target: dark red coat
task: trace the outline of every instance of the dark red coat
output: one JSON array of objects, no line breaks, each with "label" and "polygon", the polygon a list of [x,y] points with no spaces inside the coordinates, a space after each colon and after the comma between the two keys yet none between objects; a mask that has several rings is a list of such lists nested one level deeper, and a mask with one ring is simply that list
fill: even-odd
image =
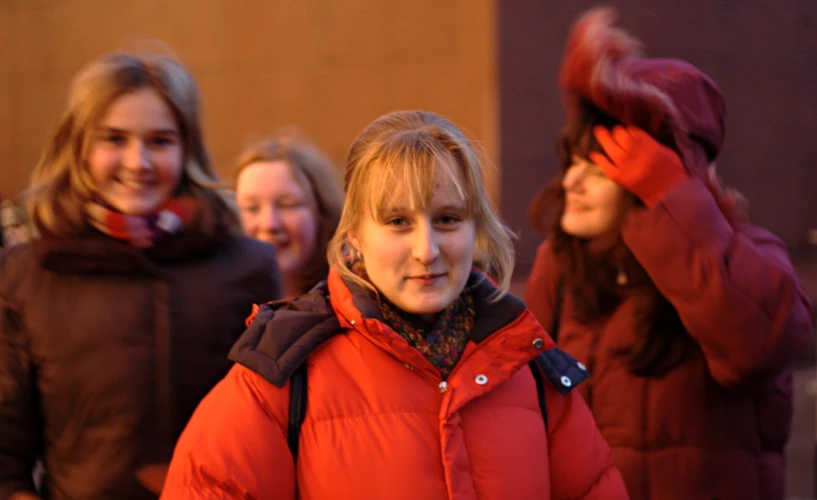
[{"label": "dark red coat", "polygon": [[[633,343],[633,301],[626,301],[608,317],[586,326],[572,320],[570,296],[565,294],[558,345],[587,365],[591,373],[590,382],[579,387],[613,451],[615,465],[622,472],[632,499],[678,499],[761,500],[783,499],[785,488],[784,448],[789,436],[792,416],[792,380],[788,365],[796,353],[810,345],[812,330],[811,303],[798,280],[782,243],[765,229],[746,225],[734,230],[724,218],[709,191],[698,180],[689,180],[672,191],[657,207],[630,210],[622,230],[623,239],[664,296],[673,304],[698,348],[667,376],[655,380],[632,375],[621,358],[611,351]],[[544,326],[552,322],[559,269],[547,243],[541,245],[525,294],[526,303]]]}]

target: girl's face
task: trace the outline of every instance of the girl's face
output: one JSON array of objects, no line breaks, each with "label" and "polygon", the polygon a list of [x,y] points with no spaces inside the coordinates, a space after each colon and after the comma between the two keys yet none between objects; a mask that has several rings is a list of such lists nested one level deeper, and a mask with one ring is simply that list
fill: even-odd
[{"label": "girl's face", "polygon": [[459,296],[466,284],[473,264],[476,235],[474,220],[467,216],[466,202],[450,175],[441,169],[436,169],[432,194],[426,208],[412,209],[407,195],[396,196],[393,202],[382,208],[375,218],[369,209],[356,230],[350,233],[349,241],[361,254],[370,282],[390,301],[405,312],[431,318],[452,304]]},{"label": "girl's face", "polygon": [[87,165],[99,196],[114,209],[127,215],[146,215],[157,211],[172,197],[179,184],[183,170],[184,154],[178,126],[170,108],[158,93],[149,87],[120,96],[114,100],[92,133]]},{"label": "girl's face", "polygon": [[617,240],[622,221],[629,203],[626,190],[604,175],[598,166],[583,158],[574,156],[571,164],[566,171],[562,183],[565,193],[565,206],[561,221],[561,228],[568,234],[581,238],[585,238],[602,247]]},{"label": "girl's face", "polygon": [[241,171],[237,180],[236,193],[244,231],[253,238],[273,244],[277,250],[277,261],[281,274],[294,280],[305,272],[304,266],[308,264],[317,250],[317,239],[318,224],[315,205],[312,194],[306,191],[296,177],[290,165],[284,161],[266,161],[248,165]]}]

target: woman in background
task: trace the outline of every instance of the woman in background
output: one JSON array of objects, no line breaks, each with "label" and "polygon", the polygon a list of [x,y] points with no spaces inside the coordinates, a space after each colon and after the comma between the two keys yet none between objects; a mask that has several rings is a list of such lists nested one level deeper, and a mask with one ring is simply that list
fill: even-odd
[{"label": "woman in background", "polygon": [[550,237],[540,247],[526,290],[526,302],[543,325],[559,324],[558,344],[590,369],[590,381],[579,389],[592,411],[634,500],[778,500],[785,497],[785,447],[791,427],[793,398],[790,363],[796,354],[809,346],[812,336],[811,304],[794,271],[783,243],[766,230],[748,223],[738,195],[723,187],[714,174],[714,161],[722,147],[725,133],[725,109],[722,93],[709,77],[684,60],[643,58],[637,42],[613,24],[613,11],[591,10],[577,23],[569,38],[561,78],[569,115],[559,141],[562,169],[553,185],[531,206],[534,223]]},{"label": "woman in background", "polygon": [[244,328],[244,320],[254,304],[279,298],[280,288],[273,247],[242,236],[238,215],[212,168],[201,134],[199,94],[192,76],[177,62],[162,55],[114,53],[92,61],[74,78],[67,107],[34,172],[27,198],[30,220],[42,237],[1,253],[0,262],[0,498],[36,498],[31,469],[40,457],[47,473],[40,493],[48,499],[156,499],[160,491],[176,440],[201,399],[230,369],[227,353]]},{"label": "woman in background", "polygon": [[305,138],[291,132],[276,135],[251,146],[240,155],[236,168],[235,181],[236,195],[244,229],[249,236],[273,244],[276,248],[276,256],[283,283],[283,297],[296,297],[306,292],[327,276],[329,268],[326,257],[327,246],[337,227],[343,204],[343,192],[337,167],[313,144]]}]

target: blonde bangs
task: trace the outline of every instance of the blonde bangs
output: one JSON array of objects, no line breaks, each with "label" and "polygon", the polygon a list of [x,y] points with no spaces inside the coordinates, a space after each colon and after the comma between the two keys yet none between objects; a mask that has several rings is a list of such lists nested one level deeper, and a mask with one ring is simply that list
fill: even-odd
[{"label": "blonde bangs", "polygon": [[426,211],[430,205],[435,186],[435,177],[438,171],[454,184],[458,196],[467,207],[467,216],[472,218],[474,211],[468,202],[470,189],[465,185],[467,181],[461,168],[448,150],[418,138],[412,140],[402,141],[396,145],[387,144],[365,168],[361,169],[362,183],[358,184],[360,196],[358,200],[360,209],[366,209],[373,219],[381,223],[385,222],[384,218],[396,208],[398,203],[405,204],[399,208],[407,209],[411,212]]}]

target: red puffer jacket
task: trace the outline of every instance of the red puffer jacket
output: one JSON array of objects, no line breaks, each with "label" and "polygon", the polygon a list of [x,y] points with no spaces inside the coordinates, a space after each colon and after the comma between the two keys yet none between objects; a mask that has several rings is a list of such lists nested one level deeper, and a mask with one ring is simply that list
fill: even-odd
[{"label": "red puffer jacket", "polygon": [[[436,369],[416,350],[378,318],[375,305],[366,291],[348,286],[334,269],[329,275],[328,290],[318,290],[291,302],[263,309],[231,354],[239,363],[202,403],[177,445],[162,499],[272,498],[341,499],[381,498],[398,499],[627,499],[622,479],[612,466],[610,453],[580,395],[570,391],[584,375],[574,359],[550,376],[559,386],[545,383],[549,423],[547,434],[528,361],[550,348],[554,357],[565,360],[521,301],[509,295],[494,305],[487,300],[495,288],[485,280],[476,280],[477,317],[471,340],[446,383]],[[299,456],[295,465],[287,445],[290,375],[308,354],[308,406],[301,432]]]}]

